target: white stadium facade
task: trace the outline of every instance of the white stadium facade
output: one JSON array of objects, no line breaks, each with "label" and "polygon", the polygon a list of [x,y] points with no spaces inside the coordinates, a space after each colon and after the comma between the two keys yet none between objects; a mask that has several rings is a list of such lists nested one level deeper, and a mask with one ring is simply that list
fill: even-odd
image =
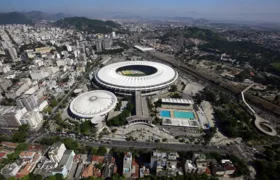
[{"label": "white stadium facade", "polygon": [[82,94],[75,98],[71,103],[69,107],[72,114],[76,119],[85,120],[89,120],[94,124],[95,124],[97,129],[101,129],[102,127],[102,122],[105,118],[107,114],[115,109],[117,102],[117,97],[112,93],[108,91],[98,90],[94,90],[96,91],[90,91]]},{"label": "white stadium facade", "polygon": [[96,83],[104,88],[114,92],[118,94],[130,94],[139,91],[143,94],[152,94],[157,92],[166,90],[173,84],[177,81],[178,77],[178,73],[171,67],[160,63],[148,61],[124,61],[121,62],[110,64],[100,69],[95,73],[95,77],[94,79]]}]

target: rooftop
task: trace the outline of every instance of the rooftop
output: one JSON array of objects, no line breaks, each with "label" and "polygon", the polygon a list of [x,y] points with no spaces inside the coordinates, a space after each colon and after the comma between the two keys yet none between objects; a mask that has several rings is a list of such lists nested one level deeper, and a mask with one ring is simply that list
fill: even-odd
[{"label": "rooftop", "polygon": [[8,142],[2,142],[2,144],[1,142],[2,146],[10,148],[14,148],[15,149],[17,147],[18,143]]},{"label": "rooftop", "polygon": [[68,164],[68,162],[73,161],[74,157],[74,156],[71,155],[75,152],[72,150],[66,150],[64,153],[62,158],[60,162],[59,163],[58,167],[67,166]]},{"label": "rooftop", "polygon": [[100,164],[104,162],[104,156],[99,156],[93,155],[92,160],[92,162],[100,163]]},{"label": "rooftop", "polygon": [[32,156],[32,158],[35,154],[35,152],[27,151],[22,151],[19,155],[19,157],[24,158],[24,157],[28,157]]},{"label": "rooftop", "polygon": [[16,112],[20,110],[24,107],[17,106],[0,106],[0,115],[2,115],[10,113],[18,113]]},{"label": "rooftop", "polygon": [[194,101],[190,99],[186,99],[172,98],[162,98],[162,103],[169,103],[180,104],[184,104],[189,105],[190,104],[194,104]]},{"label": "rooftop", "polygon": [[88,165],[86,168],[85,167],[82,173],[82,177],[85,178],[92,176],[93,176],[93,164]]},{"label": "rooftop", "polygon": [[71,112],[78,116],[82,118],[92,118],[96,116],[100,116],[105,114],[109,112],[115,108],[117,101],[117,97],[112,93],[108,91],[98,90],[94,91],[92,91],[84,93],[77,97],[71,102],[70,106]]}]

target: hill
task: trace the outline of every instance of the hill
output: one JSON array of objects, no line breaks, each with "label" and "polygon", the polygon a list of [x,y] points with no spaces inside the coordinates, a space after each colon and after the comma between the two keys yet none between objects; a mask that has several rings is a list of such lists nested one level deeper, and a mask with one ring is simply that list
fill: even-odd
[{"label": "hill", "polygon": [[188,28],[184,28],[184,34],[185,38],[193,38],[202,40],[210,42],[215,41],[222,40],[217,34],[212,31],[208,29],[204,29],[195,27],[192,27]]},{"label": "hill", "polygon": [[38,11],[30,11],[32,12],[28,12],[24,13],[25,16],[30,19],[35,20],[47,20],[51,21],[49,20],[55,21],[59,20],[63,18],[70,17],[69,15],[63,13],[49,14],[44,12]]},{"label": "hill", "polygon": [[70,16],[62,13],[52,14],[45,13],[40,11],[32,11],[30,12],[16,12],[0,13],[0,24],[27,24],[31,25],[34,24],[35,21],[46,20],[50,21],[51,20],[56,21],[63,18],[68,17]]},{"label": "hill", "polygon": [[120,29],[120,24],[116,23],[112,21],[104,21],[100,20],[90,19],[83,17],[74,17],[70,18],[65,18],[55,22],[54,24],[59,27],[64,28],[74,28],[81,31],[84,31],[96,33],[109,33],[116,30]]},{"label": "hill", "polygon": [[[236,63],[242,66],[248,63],[252,66],[257,70],[264,71],[279,75],[280,71],[279,61],[280,57],[280,52],[265,47],[259,44],[257,44],[251,41],[229,41],[222,36],[218,33],[208,29],[204,29],[195,27],[187,27],[183,28],[177,28],[167,31],[166,33],[159,37],[162,43],[172,45],[172,47],[176,47],[180,39],[184,39],[184,44],[179,48],[184,49],[176,54],[179,56],[183,54],[185,49],[190,49],[196,46],[199,50],[217,55],[224,53],[231,56],[232,59],[236,59]],[[190,40],[191,38],[196,39],[203,41],[204,42],[196,45]],[[211,58],[208,56],[206,57],[199,57],[202,58]],[[192,58],[197,58],[196,56]]]},{"label": "hill", "polygon": [[16,12],[11,12],[9,13],[0,13],[0,24],[33,24],[33,23],[32,19],[28,18],[24,13]]}]

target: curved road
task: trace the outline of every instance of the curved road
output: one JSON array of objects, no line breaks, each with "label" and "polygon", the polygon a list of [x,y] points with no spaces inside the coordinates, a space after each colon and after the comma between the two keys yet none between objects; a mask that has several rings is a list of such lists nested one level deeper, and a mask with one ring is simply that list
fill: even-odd
[{"label": "curved road", "polygon": [[[277,135],[277,131],[271,126],[269,125],[270,121],[266,120],[265,120],[262,118],[257,114],[256,113],[246,101],[245,98],[244,93],[256,84],[252,84],[249,86],[241,92],[242,98],[242,99],[244,103],[249,109],[255,117],[255,119],[254,123],[257,128],[263,133],[270,136],[275,136]],[[263,126],[267,127],[270,131],[267,130],[263,128]]]}]

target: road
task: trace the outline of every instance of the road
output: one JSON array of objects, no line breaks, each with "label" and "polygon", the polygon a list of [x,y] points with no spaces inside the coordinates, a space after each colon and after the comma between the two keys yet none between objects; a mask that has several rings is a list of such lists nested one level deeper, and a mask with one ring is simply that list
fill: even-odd
[{"label": "road", "polygon": [[[222,146],[200,145],[194,144],[172,143],[165,142],[157,143],[153,142],[133,141],[128,141],[113,139],[94,140],[90,141],[80,137],[76,139],[72,138],[74,139],[81,144],[87,145],[90,146],[103,146],[113,148],[111,147],[124,148],[133,148],[131,147],[138,149],[163,149],[175,151],[186,151],[207,152],[215,152],[223,154],[234,154],[239,152],[238,148],[234,145],[228,146]],[[32,139],[33,143],[44,137],[46,138],[49,137],[56,136],[58,135],[54,133],[50,133],[48,134],[43,134],[34,139]]]},{"label": "road", "polygon": [[[270,125],[271,122],[260,117],[246,101],[245,96],[246,95],[244,95],[246,91],[247,91],[255,85],[256,84],[252,84],[249,86],[241,92],[243,102],[248,108],[255,117],[255,119],[254,123],[257,128],[263,133],[270,136],[275,136],[277,135],[277,131]],[[263,127],[263,126],[267,128],[266,129],[264,128]]]},{"label": "road", "polygon": [[138,149],[165,149],[175,151],[193,151],[200,152],[198,151],[205,152],[216,152],[224,154],[229,154],[233,153],[229,150],[225,149],[227,147],[223,147],[207,146],[187,144],[161,143],[150,142],[128,141],[110,140],[109,143],[92,142],[83,140],[77,140],[79,143],[84,144],[91,146],[102,146],[111,147],[126,148],[130,148],[132,147]]}]

